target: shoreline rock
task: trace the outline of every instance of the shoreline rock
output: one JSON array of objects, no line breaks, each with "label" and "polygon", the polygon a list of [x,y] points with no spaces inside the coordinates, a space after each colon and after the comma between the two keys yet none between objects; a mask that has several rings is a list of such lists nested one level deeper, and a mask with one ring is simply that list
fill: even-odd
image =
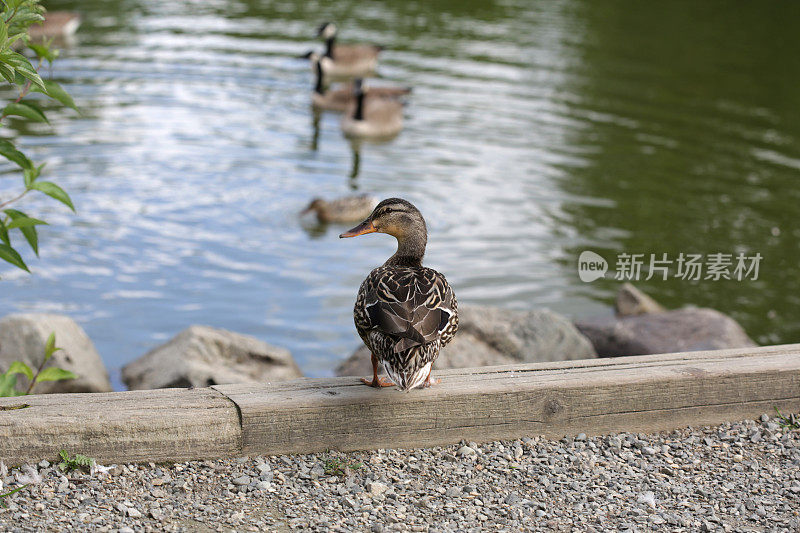
[{"label": "shoreline rock", "polygon": [[[46,367],[54,366],[71,371],[79,377],[77,379],[52,382],[41,382],[36,385],[33,392],[39,394],[90,392],[110,392],[112,388],[106,367],[87,334],[74,320],[67,316],[54,314],[11,314],[0,319],[0,371],[5,371],[13,361],[19,360],[34,369],[38,367],[44,356],[46,342],[51,332],[55,334],[57,347],[63,349],[54,353]],[[25,376],[18,375],[17,390],[25,391],[29,382]]]},{"label": "shoreline rock", "polygon": [[576,327],[589,339],[600,357],[609,357],[752,347],[757,345],[734,319],[716,310],[707,308],[686,307],[675,310],[666,310],[654,300],[627,282],[619,291],[616,302],[617,316],[586,319],[575,323]]},{"label": "shoreline rock", "polygon": [[[588,339],[581,334],[566,317],[548,310],[520,311],[487,306],[461,305],[459,309],[459,330],[452,342],[443,349],[434,366],[437,369],[476,367],[523,363],[594,358],[596,354]],[[335,372],[337,376],[367,375],[372,373],[369,350],[362,345],[349,357],[338,365]]]},{"label": "shoreline rock", "polygon": [[205,387],[217,384],[281,381],[304,377],[288,350],[270,345],[253,337],[206,326],[192,325],[169,341],[123,367],[122,380],[132,390],[178,387]]}]

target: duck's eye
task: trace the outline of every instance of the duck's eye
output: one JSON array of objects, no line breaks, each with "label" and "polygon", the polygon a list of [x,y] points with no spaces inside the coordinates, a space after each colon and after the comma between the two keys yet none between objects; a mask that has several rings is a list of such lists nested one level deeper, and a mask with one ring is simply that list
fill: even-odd
[{"label": "duck's eye", "polygon": [[386,208],[383,214],[388,214],[396,210],[390,208]]}]

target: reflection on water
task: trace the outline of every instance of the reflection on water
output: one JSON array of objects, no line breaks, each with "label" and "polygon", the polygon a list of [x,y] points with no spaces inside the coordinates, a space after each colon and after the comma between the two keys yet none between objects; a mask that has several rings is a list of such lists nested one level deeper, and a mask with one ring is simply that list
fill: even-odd
[{"label": "reflection on water", "polygon": [[[565,0],[532,5],[521,0],[362,3],[344,0],[333,6],[303,2],[125,0],[113,3],[94,1],[50,3],[50,9],[80,9],[84,20],[75,47],[63,52],[52,75],[68,85],[85,116],[51,109],[52,128],[30,127],[21,143],[72,194],[79,211],[76,217],[47,201],[35,206],[53,226],[42,231],[42,260],[31,260],[34,276],[3,269],[0,288],[5,308],[69,313],[83,324],[113,371],[194,322],[228,328],[290,348],[307,375],[329,375],[336,362],[358,345],[350,311],[358,285],[369,270],[393,253],[393,239],[375,234],[350,243],[338,240],[338,228],[306,228],[296,216],[312,196],[336,197],[357,189],[380,197],[403,196],[420,206],[431,232],[427,263],[446,273],[462,301],[525,308],[546,306],[575,316],[606,312],[617,285],[609,280],[583,285],[576,273],[577,255],[589,248],[612,260],[617,253],[759,252],[765,257],[758,282],[648,281],[642,287],[670,307],[690,302],[733,314],[760,343],[800,341],[798,275],[800,139],[800,65],[791,53],[800,46],[800,4],[789,2],[762,4],[681,1],[667,5],[626,1]],[[356,151],[340,134],[338,114],[314,115],[310,107],[311,71],[296,55],[314,46],[313,30],[321,20],[340,20],[341,37],[384,44],[380,72],[389,82],[413,86],[403,132],[389,144],[366,144]],[[0,178],[0,192],[12,183]]]}]

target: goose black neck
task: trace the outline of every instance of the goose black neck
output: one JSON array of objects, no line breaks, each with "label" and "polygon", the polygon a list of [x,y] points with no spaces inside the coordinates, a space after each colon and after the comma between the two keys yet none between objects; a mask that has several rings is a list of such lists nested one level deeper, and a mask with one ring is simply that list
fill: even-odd
[{"label": "goose black neck", "polygon": [[323,75],[321,61],[318,60],[316,63],[316,77],[315,92],[321,95],[324,94],[323,81]]},{"label": "goose black neck", "polygon": [[326,50],[324,55],[332,59],[333,59],[333,49],[335,40],[335,36],[333,36],[326,39]]},{"label": "goose black neck", "polygon": [[364,98],[365,96],[363,90],[359,90],[356,95],[356,106],[355,111],[353,117],[354,120],[363,120],[363,114]]}]

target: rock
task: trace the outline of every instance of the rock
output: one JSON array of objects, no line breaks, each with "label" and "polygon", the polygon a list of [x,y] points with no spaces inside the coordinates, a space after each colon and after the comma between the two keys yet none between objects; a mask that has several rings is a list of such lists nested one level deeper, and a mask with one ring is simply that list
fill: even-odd
[{"label": "rock", "polygon": [[468,446],[463,446],[458,450],[457,454],[460,456],[471,456],[476,454],[477,452],[472,448]]},{"label": "rock", "polygon": [[615,305],[615,309],[617,316],[632,316],[644,314],[663,312],[665,309],[653,299],[629,283],[625,283],[619,290],[616,297]]},{"label": "rock", "polygon": [[[0,371],[5,371],[13,361],[18,360],[27,364],[34,369],[38,367],[44,356],[46,342],[51,333],[55,333],[57,347],[63,349],[55,352],[47,366],[54,366],[74,372],[79,378],[71,380],[38,383],[34,388],[34,393],[108,392],[112,390],[107,371],[92,342],[82,328],[73,320],[67,316],[51,314],[12,314],[0,319]],[[17,388],[24,391],[28,385],[28,378],[19,374]]]},{"label": "rock", "polygon": [[731,318],[713,309],[701,308],[684,308],[665,312],[617,318],[598,318],[577,322],[576,326],[581,333],[590,339],[599,356],[606,357],[736,348],[756,346],[738,323]]},{"label": "rock", "polygon": [[232,479],[232,483],[237,486],[246,486],[250,484],[251,480],[250,476],[244,475]]},{"label": "rock", "polygon": [[176,387],[205,387],[216,384],[274,381],[280,381],[303,377],[288,350],[272,346],[257,339],[220,329],[194,325],[183,331],[167,343],[152,350],[143,356],[125,366],[122,371],[122,380],[131,390]]},{"label": "rock", "polygon": [[368,484],[367,489],[372,496],[378,496],[386,492],[390,488],[386,484],[375,481]]},{"label": "rock", "polygon": [[[461,305],[459,309],[459,330],[454,339],[441,352],[435,364],[436,369],[457,368],[592,358],[597,357],[590,343],[565,317],[548,310],[520,311],[485,306]],[[367,375],[372,373],[369,351],[362,345],[336,369],[337,375]]]}]

